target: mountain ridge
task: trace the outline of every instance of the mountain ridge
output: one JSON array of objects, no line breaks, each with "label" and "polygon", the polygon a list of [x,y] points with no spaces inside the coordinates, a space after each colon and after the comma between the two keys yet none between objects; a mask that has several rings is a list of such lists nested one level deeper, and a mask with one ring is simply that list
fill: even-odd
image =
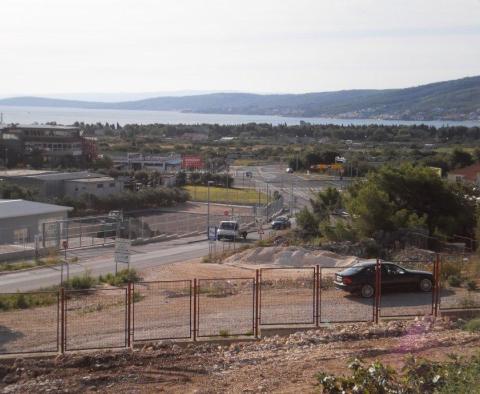
[{"label": "mountain ridge", "polygon": [[72,100],[28,96],[0,99],[0,105],[13,106],[58,107],[68,108],[169,111],[226,114],[273,115],[301,117],[371,118],[409,120],[480,120],[480,75],[455,80],[445,81],[399,89],[360,89],[294,94],[215,93],[184,96],[162,96],[129,101],[111,102]]}]

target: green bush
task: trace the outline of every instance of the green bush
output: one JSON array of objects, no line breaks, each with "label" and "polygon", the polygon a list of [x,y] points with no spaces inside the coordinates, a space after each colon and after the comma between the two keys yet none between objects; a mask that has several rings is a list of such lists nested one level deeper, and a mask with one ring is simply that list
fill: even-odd
[{"label": "green bush", "polygon": [[469,321],[465,324],[464,329],[471,332],[480,332],[480,318],[476,318]]},{"label": "green bush", "polygon": [[468,359],[464,359],[452,356],[450,362],[435,362],[424,359],[418,359],[411,356],[406,359],[400,375],[394,369],[377,361],[369,365],[365,365],[361,360],[355,360],[348,366],[352,372],[350,376],[336,376],[323,373],[316,374],[322,393],[390,393],[394,394],[419,393],[478,393],[478,383],[480,379],[480,354]]},{"label": "green bush", "polygon": [[472,279],[472,280],[467,281],[466,286],[467,284],[467,289],[471,291],[475,291],[477,289],[477,285],[476,281]]},{"label": "green bush", "polygon": [[99,276],[99,283],[106,283],[112,286],[120,286],[124,285],[128,283],[132,283],[137,282],[141,280],[141,278],[134,269],[125,269],[120,271],[116,274],[112,274],[110,273],[104,276]]},{"label": "green bush", "polygon": [[57,302],[57,294],[53,292],[51,293],[35,293],[27,294],[29,293],[10,294],[0,295],[0,311],[5,311],[19,309],[25,309],[42,306],[46,306],[51,305]]},{"label": "green bush", "polygon": [[442,280],[446,280],[451,276],[455,276],[460,277],[461,273],[461,265],[458,263],[447,262],[449,263],[442,263],[440,268],[441,278]]},{"label": "green bush", "polygon": [[460,286],[462,283],[462,281],[460,277],[456,275],[452,275],[448,277],[448,284],[453,287],[460,287]]},{"label": "green bush", "polygon": [[88,272],[80,276],[76,276],[65,282],[64,283],[64,287],[68,289],[80,290],[89,289],[93,287],[97,284],[97,279],[93,278]]}]

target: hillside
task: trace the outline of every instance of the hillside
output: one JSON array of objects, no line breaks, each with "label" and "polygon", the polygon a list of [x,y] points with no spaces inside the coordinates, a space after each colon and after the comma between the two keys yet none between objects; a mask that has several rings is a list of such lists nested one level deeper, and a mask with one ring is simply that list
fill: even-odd
[{"label": "hillside", "polygon": [[205,113],[273,115],[301,117],[373,118],[411,120],[434,120],[438,119],[451,120],[480,120],[480,75],[461,79],[435,83],[402,89],[372,90],[350,90],[318,93],[262,95],[243,93],[218,93],[192,96],[170,97],[158,97],[141,100],[111,103],[53,99],[34,97],[17,97],[0,100],[0,105],[25,106],[62,107],[95,109],[152,110],[162,110]]}]

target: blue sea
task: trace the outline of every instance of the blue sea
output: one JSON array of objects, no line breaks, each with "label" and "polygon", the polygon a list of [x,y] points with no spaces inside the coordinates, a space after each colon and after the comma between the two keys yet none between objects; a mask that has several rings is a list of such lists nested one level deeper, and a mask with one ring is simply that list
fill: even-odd
[{"label": "blue sea", "polygon": [[76,121],[88,123],[105,122],[123,125],[130,123],[145,124],[159,123],[166,124],[215,124],[230,125],[250,123],[259,123],[297,125],[302,121],[314,124],[359,125],[379,124],[390,125],[400,125],[424,124],[438,127],[460,125],[469,127],[480,126],[480,121],[417,121],[362,119],[312,118],[303,118],[262,115],[240,115],[187,113],[171,111],[114,110],[105,110],[66,108],[29,107],[0,106],[0,113],[3,113],[3,122],[25,124],[55,122],[59,124],[69,125]]}]

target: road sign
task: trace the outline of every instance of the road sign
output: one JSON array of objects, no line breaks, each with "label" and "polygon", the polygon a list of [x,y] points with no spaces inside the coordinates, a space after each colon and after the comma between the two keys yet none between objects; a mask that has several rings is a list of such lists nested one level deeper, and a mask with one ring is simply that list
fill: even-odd
[{"label": "road sign", "polygon": [[120,238],[116,238],[115,243],[115,261],[118,263],[122,263],[129,264],[130,262],[130,256],[131,240],[127,239]]},{"label": "road sign", "polygon": [[215,226],[210,226],[208,229],[208,239],[213,241],[216,240],[217,231],[217,227]]}]

